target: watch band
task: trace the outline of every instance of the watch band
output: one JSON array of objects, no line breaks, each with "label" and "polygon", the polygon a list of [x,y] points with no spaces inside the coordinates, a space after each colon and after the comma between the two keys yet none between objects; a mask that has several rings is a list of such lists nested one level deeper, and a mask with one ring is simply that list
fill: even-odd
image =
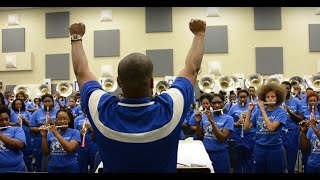
[{"label": "watch band", "polygon": [[77,34],[73,34],[72,36],[71,34],[71,41],[77,41],[81,40],[82,42],[82,37],[81,36]]}]

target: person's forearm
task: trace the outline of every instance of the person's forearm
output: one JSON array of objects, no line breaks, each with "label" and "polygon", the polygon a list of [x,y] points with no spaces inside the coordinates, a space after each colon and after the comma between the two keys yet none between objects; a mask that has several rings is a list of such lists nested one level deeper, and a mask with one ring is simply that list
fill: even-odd
[{"label": "person's forearm", "polygon": [[183,70],[178,74],[178,77],[181,76],[188,78],[191,82],[193,86],[195,86],[197,75],[200,69],[202,61],[204,48],[204,32],[199,32],[194,36],[192,45],[189,51],[185,62],[185,66]]},{"label": "person's forearm", "polygon": [[204,45],[204,32],[199,32],[194,36],[192,45],[188,53],[186,63],[185,61],[185,66],[190,68],[196,75],[200,69],[203,57]]},{"label": "person's forearm", "polygon": [[0,139],[9,149],[16,150],[22,150],[24,147],[24,142],[20,140],[12,138],[9,137],[5,135],[0,133]]},{"label": "person's forearm", "polygon": [[83,82],[81,82],[82,78],[77,78],[82,76],[83,76],[84,72],[89,71],[89,68],[87,59],[82,45],[82,41],[76,41],[72,42],[72,57],[73,67],[75,75],[76,75],[79,86],[82,86]]}]

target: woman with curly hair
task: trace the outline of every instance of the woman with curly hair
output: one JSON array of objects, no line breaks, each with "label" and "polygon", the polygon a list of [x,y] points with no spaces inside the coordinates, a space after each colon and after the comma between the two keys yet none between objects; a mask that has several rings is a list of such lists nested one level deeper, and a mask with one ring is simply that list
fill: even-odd
[{"label": "woman with curly hair", "polygon": [[[281,106],[285,98],[285,90],[282,86],[275,83],[268,83],[270,84],[263,85],[257,90],[257,94],[259,101],[255,103],[250,103],[245,122],[244,126],[244,130],[247,130],[254,126],[256,130],[256,141],[254,149],[254,153],[255,169],[257,173],[282,173],[284,170],[283,149],[282,145],[281,132],[282,127],[286,124],[287,116],[287,112]],[[255,105],[258,105],[257,110],[255,110],[253,114],[251,114],[253,109]]]}]

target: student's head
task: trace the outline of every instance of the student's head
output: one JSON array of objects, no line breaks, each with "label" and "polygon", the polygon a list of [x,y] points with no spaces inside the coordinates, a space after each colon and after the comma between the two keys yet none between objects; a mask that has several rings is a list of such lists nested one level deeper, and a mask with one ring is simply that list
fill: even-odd
[{"label": "student's head", "polygon": [[309,87],[307,88],[306,89],[306,93],[305,91],[306,95],[306,97],[309,93],[314,92],[313,89],[314,88]]},{"label": "student's head", "polygon": [[20,110],[21,111],[25,111],[26,109],[24,101],[21,99],[15,99],[12,103],[12,105],[11,106],[14,111],[19,111]]},{"label": "student's head", "polygon": [[249,92],[248,91],[244,89],[241,89],[237,91],[237,95],[239,100],[239,103],[241,104],[244,103],[242,104],[247,104],[247,99],[249,95]]},{"label": "student's head", "polygon": [[16,94],[16,98],[18,99],[22,99],[23,101],[27,98],[26,97],[25,93],[21,92],[20,92]]},{"label": "student's head", "polygon": [[41,99],[39,98],[34,98],[34,104],[39,105],[40,105],[41,101]]},{"label": "student's head", "polygon": [[4,127],[9,125],[10,119],[10,110],[6,107],[8,106],[2,105],[0,105],[0,127]]},{"label": "student's head", "polygon": [[152,96],[153,83],[153,79],[152,75],[153,71],[153,66],[152,62],[148,57],[143,54],[139,53],[131,53],[123,58],[119,63],[118,68],[118,76],[117,81],[119,85],[122,89],[124,97],[135,98],[148,97]]},{"label": "student's head", "polygon": [[56,122],[58,126],[64,125],[68,125],[70,122],[71,120],[73,123],[73,115],[71,110],[67,108],[62,108],[58,110],[56,114]]},{"label": "student's head", "polygon": [[300,85],[294,85],[293,87],[294,91],[296,91],[299,95],[301,93],[301,89]]},{"label": "student's head", "polygon": [[43,102],[45,112],[47,109],[48,106],[50,110],[53,108],[54,104],[53,96],[50,94],[45,94],[41,97],[41,101]]},{"label": "student's head", "polygon": [[202,93],[200,97],[199,100],[200,98],[200,103],[203,109],[205,110],[205,109],[209,110],[210,108],[211,101],[212,97],[211,94],[207,93],[203,93],[203,95]]},{"label": "student's head", "polygon": [[248,88],[249,96],[252,97],[250,96],[254,97],[256,93],[255,91],[255,87],[251,86]]},{"label": "student's head", "polygon": [[75,107],[76,105],[76,97],[72,96],[69,98],[69,106],[71,107]]},{"label": "student's head", "polygon": [[224,100],[225,102],[224,96],[223,96],[220,94],[214,94],[211,100],[211,106],[214,110],[218,109],[222,109],[224,106]]},{"label": "student's head", "polygon": [[292,87],[290,82],[288,81],[284,81],[280,84],[284,87],[285,91],[285,93],[287,97],[290,97],[291,93],[291,87]]},{"label": "student's head", "polygon": [[276,102],[276,105],[281,105],[282,103],[285,99],[285,91],[284,87],[275,83],[271,83],[264,85],[260,86],[260,87],[257,91],[257,95],[260,100],[266,102]]},{"label": "student's head", "polygon": [[309,92],[307,95],[306,99],[310,107],[313,106],[314,106],[318,103],[319,99],[319,97],[318,93],[313,91],[314,92]]}]

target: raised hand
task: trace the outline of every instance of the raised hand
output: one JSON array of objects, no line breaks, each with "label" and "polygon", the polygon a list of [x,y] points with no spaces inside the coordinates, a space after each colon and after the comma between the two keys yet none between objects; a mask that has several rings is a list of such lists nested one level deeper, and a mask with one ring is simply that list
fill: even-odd
[{"label": "raised hand", "polygon": [[73,24],[69,27],[69,29],[70,35],[77,34],[81,36],[82,38],[85,33],[86,29],[86,28],[84,24],[82,23],[75,23]]},{"label": "raised hand", "polygon": [[191,21],[189,23],[189,28],[195,35],[200,32],[204,33],[206,29],[206,22],[198,19],[191,19]]}]

